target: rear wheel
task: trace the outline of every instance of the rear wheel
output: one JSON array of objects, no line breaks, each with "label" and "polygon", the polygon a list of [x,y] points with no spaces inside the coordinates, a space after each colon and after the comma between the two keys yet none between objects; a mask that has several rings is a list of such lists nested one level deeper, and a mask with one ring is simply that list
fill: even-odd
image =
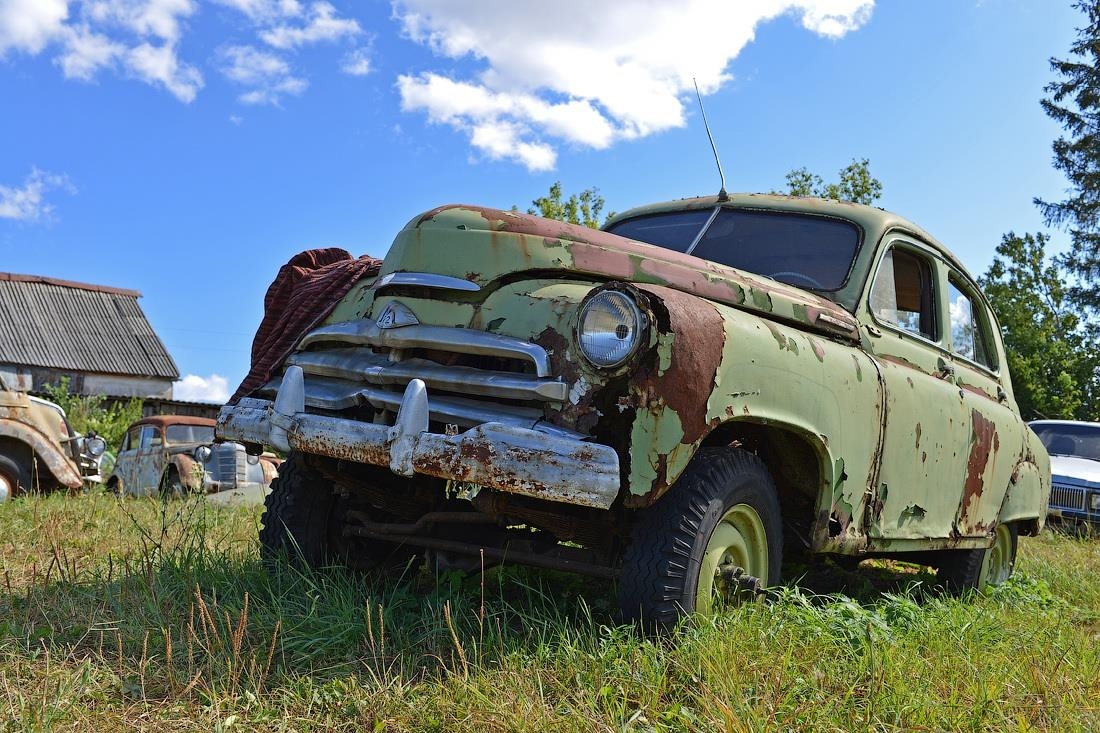
[{"label": "rear wheel", "polygon": [[970,590],[979,590],[1004,583],[1013,574],[1017,552],[1018,540],[1017,527],[1013,524],[1001,524],[996,527],[993,545],[987,549],[957,550],[944,551],[940,553],[937,580],[940,585],[950,593],[958,595]]},{"label": "rear wheel", "polygon": [[627,621],[639,621],[649,628],[669,628],[685,615],[714,612],[722,603],[743,601],[765,587],[777,584],[782,557],[782,526],[777,494],[771,477],[760,458],[743,450],[724,448],[701,448],[673,488],[639,516],[624,558],[619,585],[621,610]]}]

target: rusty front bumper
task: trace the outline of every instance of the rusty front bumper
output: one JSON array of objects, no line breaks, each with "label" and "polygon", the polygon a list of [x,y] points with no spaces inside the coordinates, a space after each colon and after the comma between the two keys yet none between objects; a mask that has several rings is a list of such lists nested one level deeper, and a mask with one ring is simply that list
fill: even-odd
[{"label": "rusty front bumper", "polygon": [[408,384],[393,426],[305,413],[301,369],[295,365],[288,368],[275,401],[245,398],[236,405],[226,405],[219,413],[216,432],[220,439],[267,445],[285,452],[293,450],[390,468],[396,474],[409,477],[417,473],[570,504],[609,508],[619,493],[620,479],[618,454],[611,448],[541,431],[488,421],[455,436],[429,432],[427,392],[424,383],[416,378]]}]

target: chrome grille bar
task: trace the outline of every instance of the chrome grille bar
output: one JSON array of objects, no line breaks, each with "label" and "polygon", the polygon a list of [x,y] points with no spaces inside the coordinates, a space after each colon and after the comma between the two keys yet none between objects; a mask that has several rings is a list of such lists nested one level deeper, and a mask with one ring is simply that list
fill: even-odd
[{"label": "chrome grille bar", "polygon": [[382,385],[405,385],[414,378],[422,379],[430,388],[453,392],[462,392],[508,399],[564,402],[567,396],[567,385],[561,381],[466,367],[443,366],[427,360],[411,359],[393,363],[385,355],[373,353],[369,348],[345,348],[292,354],[285,363],[301,366],[306,375],[337,378]]},{"label": "chrome grille bar", "polygon": [[299,343],[297,349],[301,351],[313,344],[325,342],[338,342],[352,345],[386,347],[397,349],[420,348],[441,350],[464,354],[484,355],[525,360],[533,364],[538,377],[550,377],[550,362],[548,354],[542,347],[519,339],[472,329],[422,325],[411,325],[390,329],[381,329],[372,319],[359,319],[320,327],[306,335]]}]

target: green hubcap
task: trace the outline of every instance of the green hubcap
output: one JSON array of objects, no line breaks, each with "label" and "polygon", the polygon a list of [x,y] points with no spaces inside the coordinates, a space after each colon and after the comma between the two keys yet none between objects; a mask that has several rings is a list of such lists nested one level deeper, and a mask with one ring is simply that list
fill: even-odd
[{"label": "green hubcap", "polygon": [[982,566],[979,578],[979,588],[1003,584],[1009,577],[1012,570],[1012,555],[1011,534],[1009,529],[1006,525],[1002,524],[997,526],[994,544],[987,551]]},{"label": "green hubcap", "polygon": [[716,606],[716,601],[733,597],[738,584],[730,578],[736,567],[743,570],[742,576],[752,576],[766,583],[769,575],[768,547],[765,529],[757,512],[750,505],[738,504],[728,510],[715,527],[702,557],[696,600],[696,611],[702,613],[712,613]]}]

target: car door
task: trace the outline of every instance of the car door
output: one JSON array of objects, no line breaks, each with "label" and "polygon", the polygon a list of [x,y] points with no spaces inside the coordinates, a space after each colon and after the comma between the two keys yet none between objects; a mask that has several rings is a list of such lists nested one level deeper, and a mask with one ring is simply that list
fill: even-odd
[{"label": "car door", "polygon": [[157,492],[166,462],[163,436],[159,427],[154,425],[142,425],[140,435],[140,444],[135,456],[134,464],[135,468],[134,493],[141,495],[149,495]]},{"label": "car door", "polygon": [[140,445],[141,426],[133,426],[128,430],[118,451],[113,472],[121,484],[123,490],[127,493],[134,493],[136,486],[136,459]]},{"label": "car door", "polygon": [[970,438],[963,492],[956,519],[956,530],[960,536],[979,537],[987,535],[994,527],[1018,457],[1021,453],[1026,428],[1008,392],[1001,383],[1004,358],[993,328],[995,321],[973,283],[957,269],[948,268],[946,312],[950,314],[949,345],[970,432]]},{"label": "car door", "polygon": [[902,550],[919,548],[925,538],[949,538],[961,494],[969,440],[969,428],[946,343],[941,293],[943,264],[933,250],[912,238],[892,233],[881,255],[869,294],[865,342],[879,368],[885,396],[880,467],[876,483],[870,488],[865,521],[873,548]]}]

